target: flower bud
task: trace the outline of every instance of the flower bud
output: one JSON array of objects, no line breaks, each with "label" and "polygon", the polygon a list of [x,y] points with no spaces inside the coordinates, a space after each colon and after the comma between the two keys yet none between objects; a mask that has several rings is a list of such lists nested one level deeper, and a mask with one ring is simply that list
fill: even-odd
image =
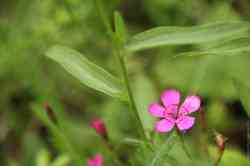
[{"label": "flower bud", "polygon": [[103,137],[105,140],[108,140],[108,137],[106,128],[104,122],[101,120],[103,119],[97,118],[91,121],[91,126],[94,130],[95,128],[96,133]]},{"label": "flower bud", "polygon": [[101,154],[96,154],[95,156],[87,161],[87,165],[90,166],[104,166],[103,162],[103,158]]}]

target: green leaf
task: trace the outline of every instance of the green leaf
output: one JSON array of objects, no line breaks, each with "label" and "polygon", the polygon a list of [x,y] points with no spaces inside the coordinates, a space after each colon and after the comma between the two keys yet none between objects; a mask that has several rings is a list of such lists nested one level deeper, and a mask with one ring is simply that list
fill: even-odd
[{"label": "green leaf", "polygon": [[242,82],[237,80],[234,80],[235,85],[236,89],[237,90],[241,101],[249,117],[250,117],[250,87]]},{"label": "green leaf", "polygon": [[115,12],[114,14],[115,26],[116,37],[117,37],[119,43],[124,44],[125,44],[125,43],[127,39],[126,35],[127,33],[126,27],[123,19],[119,12]]},{"label": "green leaf", "polygon": [[126,100],[124,89],[122,84],[119,80],[109,73],[102,68],[89,61],[88,59],[78,52],[72,49],[60,46],[55,46],[53,47],[47,51],[46,56],[52,59],[58,63],[64,68],[72,75],[84,84],[89,87],[113,97],[119,98],[123,100]]},{"label": "green leaf", "polygon": [[58,157],[57,157],[55,161],[52,161],[54,162],[50,165],[53,166],[68,166],[71,160],[68,156],[62,155]]},{"label": "green leaf", "polygon": [[240,38],[231,40],[223,42],[213,44],[201,51],[194,51],[182,53],[176,56],[192,56],[203,55],[207,55],[226,56],[232,56],[239,55],[243,54],[250,53],[250,37],[242,37]]},{"label": "green leaf", "polygon": [[42,150],[40,150],[37,155],[36,160],[36,166],[49,166],[50,160],[50,156],[49,152],[44,149]]},{"label": "green leaf", "polygon": [[109,15],[107,11],[106,10],[105,11],[106,7],[103,2],[103,0],[95,0],[95,2],[96,8],[100,17],[102,22],[106,29],[108,34],[111,36],[112,36],[113,32],[111,24],[109,20]]},{"label": "green leaf", "polygon": [[233,21],[235,22],[220,22],[209,24],[195,26],[189,27],[162,27],[156,28],[140,33],[136,35],[127,43],[126,48],[130,52],[147,49],[149,48],[153,48],[166,45],[174,45],[195,44],[199,44],[208,42],[212,42],[217,40],[221,40],[229,37],[238,36],[250,29],[249,28],[249,23],[243,22]]}]

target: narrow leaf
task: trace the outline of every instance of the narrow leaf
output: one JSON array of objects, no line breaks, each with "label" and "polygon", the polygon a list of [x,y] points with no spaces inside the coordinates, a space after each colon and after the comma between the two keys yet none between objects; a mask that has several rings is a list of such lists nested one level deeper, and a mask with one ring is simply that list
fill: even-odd
[{"label": "narrow leaf", "polygon": [[114,14],[115,26],[116,38],[117,36],[118,41],[120,44],[124,44],[125,43],[127,39],[126,34],[126,29],[124,21],[122,17],[119,12],[115,12]]},{"label": "narrow leaf", "polygon": [[96,90],[104,93],[113,97],[119,98],[125,100],[124,94],[123,87],[122,83],[102,68],[89,61],[88,59],[78,52],[72,49],[60,46],[55,46],[48,50],[46,54],[46,56],[52,59],[58,63],[64,68],[72,75],[79,80],[84,84],[87,86]]},{"label": "narrow leaf", "polygon": [[230,56],[241,55],[246,53],[250,53],[250,37],[241,37],[243,38],[239,38],[223,42],[222,41],[219,45],[218,43],[211,45],[203,50],[199,51],[194,51],[182,53],[178,55],[177,56],[177,57],[182,56],[192,56],[207,55],[226,56]]},{"label": "narrow leaf", "polygon": [[109,20],[109,15],[107,11],[105,10],[106,8],[103,2],[103,0],[95,0],[95,2],[96,8],[103,24],[105,27],[109,36],[110,34],[112,37],[113,32],[111,24]]},{"label": "narrow leaf", "polygon": [[212,42],[218,40],[239,35],[249,30],[249,23],[245,22],[238,22],[220,22],[209,24],[195,26],[189,27],[162,27],[156,28],[140,33],[136,35],[127,43],[126,48],[127,50],[132,52],[135,51],[151,48],[167,45],[174,45],[195,44],[199,44],[208,42]]}]

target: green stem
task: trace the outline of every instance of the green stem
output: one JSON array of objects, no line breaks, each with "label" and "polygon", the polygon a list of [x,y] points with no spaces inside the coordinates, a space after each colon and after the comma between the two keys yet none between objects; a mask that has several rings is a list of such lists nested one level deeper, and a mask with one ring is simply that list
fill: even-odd
[{"label": "green stem", "polygon": [[214,166],[218,166],[222,158],[223,154],[223,152],[220,152],[217,159],[216,160],[214,164]]},{"label": "green stem", "polygon": [[128,75],[127,70],[121,49],[117,49],[116,56],[118,57],[120,64],[122,72],[124,82],[128,93],[129,101],[131,108],[132,109],[134,114],[136,118],[139,123],[140,130],[139,130],[142,137],[146,140],[147,140],[147,139],[143,126],[143,124],[140,118],[135,102],[132,92],[131,87],[129,83]]},{"label": "green stem", "polygon": [[123,79],[126,87],[129,99],[130,107],[131,105],[131,110],[133,110],[133,112],[136,118],[139,123],[140,130],[139,131],[144,140],[148,140],[147,139],[143,126],[143,124],[140,118],[135,102],[132,92],[129,82],[127,70],[124,59],[123,55],[125,52],[123,48],[123,43],[120,43],[117,39],[118,34],[115,34],[118,32],[113,32],[113,29],[111,24],[109,20],[107,12],[105,11],[104,4],[102,1],[103,0],[95,0],[95,4],[100,17],[103,23],[109,36],[111,37],[113,46],[114,46],[114,53],[115,57],[119,60],[120,65]]}]

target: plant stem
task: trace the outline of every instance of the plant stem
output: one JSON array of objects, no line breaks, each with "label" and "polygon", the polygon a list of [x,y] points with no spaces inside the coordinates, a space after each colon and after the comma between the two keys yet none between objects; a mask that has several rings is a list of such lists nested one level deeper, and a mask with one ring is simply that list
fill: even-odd
[{"label": "plant stem", "polygon": [[225,144],[227,140],[228,139],[221,134],[217,132],[215,132],[215,137],[218,148],[218,155],[216,157],[214,164],[214,166],[218,166],[221,160],[224,153],[225,148]]},{"label": "plant stem", "polygon": [[214,166],[218,166],[222,158],[223,154],[223,152],[219,152],[219,154],[216,160],[215,161]]},{"label": "plant stem", "polygon": [[132,109],[134,114],[136,118],[139,123],[140,130],[139,130],[142,137],[146,140],[147,140],[147,139],[143,126],[143,124],[140,118],[138,111],[136,107],[135,101],[133,96],[131,87],[129,83],[128,75],[127,70],[124,59],[122,55],[122,50],[118,48],[116,54],[117,58],[118,57],[120,64],[122,72],[124,83],[126,87],[128,93],[129,101],[131,108]]},{"label": "plant stem", "polygon": [[[114,32],[110,21],[109,20],[107,12],[105,10],[103,2],[100,0],[95,0],[95,4],[100,17],[104,25],[109,36],[111,37],[113,46],[114,46],[114,51],[115,59],[116,57],[119,61],[122,75],[127,92],[128,93],[129,103],[137,120],[139,123],[139,127],[140,127],[139,131],[144,140],[148,140],[147,139],[143,126],[143,124],[140,118],[135,102],[132,92],[129,82],[127,70],[124,59],[124,53],[123,44],[125,43],[120,43],[120,41],[115,37],[118,37],[117,31]],[[117,27],[115,27],[116,29],[114,30],[117,30]]]}]

